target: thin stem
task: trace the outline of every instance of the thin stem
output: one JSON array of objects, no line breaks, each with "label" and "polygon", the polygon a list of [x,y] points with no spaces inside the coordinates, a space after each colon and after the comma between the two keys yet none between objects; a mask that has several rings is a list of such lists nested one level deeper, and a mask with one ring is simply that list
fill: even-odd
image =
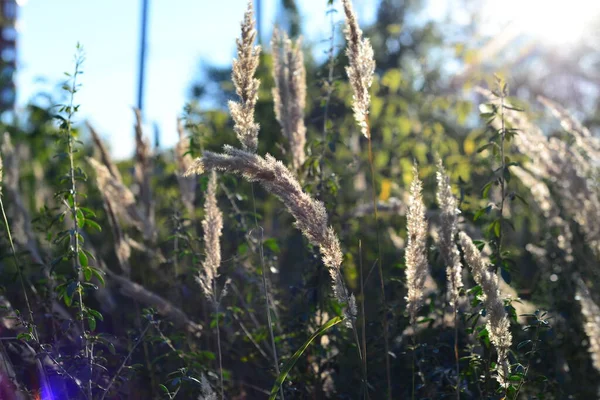
[{"label": "thin stem", "polygon": [[456,386],[456,396],[457,400],[461,399],[460,398],[460,373],[459,360],[458,337],[458,329],[457,306],[458,305],[454,304],[454,342],[455,364],[457,377]]},{"label": "thin stem", "polygon": [[220,390],[221,398],[223,400],[224,398],[223,368],[222,365],[222,356],[220,335],[219,318],[219,303],[217,297],[217,292],[216,279],[212,279],[213,287],[213,300],[215,308],[217,343],[218,356],[219,368]]},{"label": "thin stem", "polygon": [[[351,327],[353,332],[357,350],[361,364],[362,364],[364,358],[361,349],[361,343],[358,336],[358,331],[356,325],[356,317],[350,317]],[[351,298],[347,290],[343,291],[344,302],[347,304],[351,304]],[[339,268],[334,270],[338,276],[337,277],[341,282],[343,279]]]},{"label": "thin stem", "polygon": [[367,383],[368,379],[367,360],[366,353],[367,355],[366,344],[366,322],[365,303],[364,280],[363,272],[362,255],[362,242],[363,241],[359,240],[359,270],[360,278],[361,300],[360,302],[361,306],[361,313],[362,347],[362,354],[365,354],[362,358],[363,371],[364,377],[365,397],[368,398],[368,388]]},{"label": "thin stem", "polygon": [[[42,353],[48,357],[59,369],[61,374],[69,378],[76,386],[81,393],[87,398],[87,393],[83,389],[80,384],[78,379],[77,379],[66,370],[52,354],[45,350],[43,346],[38,342],[36,342],[37,347],[39,347]],[[36,353],[26,341],[25,345],[31,349],[33,353]],[[47,386],[52,390],[51,389],[50,385]]]},{"label": "thin stem", "polygon": [[[15,248],[10,228],[3,203],[2,199],[1,186],[0,188],[0,208],[6,229],[13,258],[18,272],[20,283],[29,315],[29,325],[30,331],[33,336],[35,342],[39,344],[39,336],[36,325],[35,326],[33,313],[25,285],[22,268],[18,259]],[[46,373],[43,363],[40,363],[40,367],[43,381],[45,386],[50,393],[48,394],[52,396],[51,387],[48,383],[48,379]],[[32,351],[36,354],[38,352]]]},{"label": "thin stem", "polygon": [[416,338],[415,340],[416,332],[416,326],[413,325],[413,333],[412,340],[413,344],[412,349],[412,390],[411,399],[414,400],[415,398],[416,376],[415,370],[416,360]]},{"label": "thin stem", "polygon": [[486,361],[485,373],[484,388],[484,393],[483,391],[484,396],[487,396],[488,388],[489,384],[491,360],[492,354],[491,350],[488,350],[488,357]]},{"label": "thin stem", "polygon": [[330,16],[330,25],[331,29],[330,44],[328,51],[328,75],[325,84],[327,89],[323,109],[322,143],[321,146],[321,155],[319,161],[319,172],[320,186],[319,193],[323,187],[323,171],[324,167],[323,160],[325,158],[327,137],[327,125],[329,118],[329,111],[331,99],[333,91],[334,68],[335,62],[334,52],[335,48],[335,27],[333,17],[334,9],[332,5],[328,12]]},{"label": "thin stem", "polygon": [[519,396],[520,391],[524,385],[527,375],[531,365],[531,360],[532,356],[534,356],[537,349],[537,345],[539,338],[540,321],[538,320],[536,323],[536,329],[532,349],[529,355],[527,365],[525,369],[514,396],[514,399],[518,399],[518,394]]},{"label": "thin stem", "polygon": [[34,322],[33,312],[30,303],[28,295],[25,287],[24,278],[21,266],[17,256],[15,248],[14,243],[4,207],[2,199],[2,195],[0,192],[0,210],[1,210],[8,237],[12,255],[14,259],[16,268],[17,268],[20,282],[22,290],[24,295],[25,301],[29,315],[31,329],[33,334],[36,341],[39,341],[39,337],[38,335],[36,326]]},{"label": "thin stem", "polygon": [[327,79],[326,83],[327,87],[327,92],[323,106],[323,129],[322,133],[323,137],[323,145],[321,157],[322,158],[325,152],[325,143],[327,140],[327,122],[329,119],[329,104],[331,101],[331,95],[333,92],[333,71],[335,63],[334,51],[335,49],[335,25],[333,22],[333,8],[327,12],[329,12],[329,23],[331,27],[331,35],[329,38],[329,48],[327,52],[328,65],[327,72]]},{"label": "thin stem", "polygon": [[[271,341],[272,351],[274,359],[274,366],[277,376],[279,376],[280,372],[277,352],[272,324],[270,302],[270,298],[268,288],[268,283],[267,270],[264,261],[263,233],[263,229],[258,223],[254,186],[253,182],[251,186],[252,191],[252,195],[254,215],[254,219],[256,228],[260,233],[259,243],[258,245],[262,277],[262,281],[265,300],[267,323]],[[282,400],[284,400],[283,388],[280,386],[280,395]]]},{"label": "thin stem", "polygon": [[502,230],[503,215],[506,193],[506,184],[504,176],[504,172],[506,167],[505,158],[505,122],[504,111],[505,95],[504,90],[501,86],[501,131],[500,130],[501,136],[500,150],[501,156],[501,175],[500,179],[501,193],[501,200],[499,212],[500,218],[499,222],[500,226],[498,238],[497,253],[497,261],[501,261],[502,254],[501,251],[503,239],[503,228]]},{"label": "thin stem", "polygon": [[335,27],[333,19],[333,9],[328,11],[330,15],[330,23],[331,31],[330,42],[330,46],[328,50],[328,75],[326,83],[327,87],[326,97],[324,104],[324,114],[322,134],[323,138],[323,145],[326,140],[327,127],[328,115],[330,103],[331,96],[333,92],[333,79],[335,58],[334,57],[335,31]]},{"label": "thin stem", "polygon": [[387,306],[382,265],[382,254],[379,228],[378,209],[376,190],[375,171],[371,137],[370,126],[368,117],[366,117],[368,145],[368,153],[371,176],[371,186],[372,196],[378,251],[378,268],[383,309],[383,326],[385,353],[387,388],[387,396],[389,400],[392,399],[391,373],[389,350],[389,330],[387,318]]},{"label": "thin stem", "polygon": [[[74,151],[74,139],[72,129],[72,120],[76,110],[74,104],[74,97],[77,90],[77,77],[80,73],[80,67],[84,59],[80,52],[75,61],[75,68],[71,83],[69,90],[70,95],[69,106],[67,107],[66,130],[69,161],[69,175],[71,187],[70,189],[71,193],[72,204],[67,203],[73,223],[73,227],[71,231],[72,258],[74,271],[77,277],[77,288],[79,311],[79,316],[81,324],[82,336],[85,349],[85,356],[88,361],[88,365],[91,370],[92,367],[92,355],[90,351],[88,340],[88,335],[85,329],[84,317],[83,288],[81,284],[82,276],[82,269],[79,260],[80,247],[79,236],[80,238],[77,214],[78,210],[76,177],[75,174]],[[92,399],[92,378],[90,374],[88,382],[88,397]]]},{"label": "thin stem", "polygon": [[143,340],[152,323],[148,321],[148,323],[140,335],[140,336],[132,348],[129,352],[117,371],[110,381],[99,400],[104,400],[110,389],[121,372],[133,354],[133,353],[137,347]]}]

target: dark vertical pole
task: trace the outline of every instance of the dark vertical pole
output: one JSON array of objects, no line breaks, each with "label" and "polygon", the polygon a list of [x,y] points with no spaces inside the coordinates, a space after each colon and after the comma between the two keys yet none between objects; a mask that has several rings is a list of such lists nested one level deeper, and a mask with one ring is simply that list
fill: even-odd
[{"label": "dark vertical pole", "polygon": [[149,0],[142,0],[142,8],[141,31],[141,40],[140,49],[139,70],[138,82],[137,103],[137,107],[141,112],[143,109],[143,95],[145,72],[145,68],[147,40],[147,24],[148,16]]},{"label": "dark vertical pole", "polygon": [[256,15],[257,33],[258,44],[262,44],[261,36],[262,30],[262,15],[261,0],[255,0],[255,11]]}]

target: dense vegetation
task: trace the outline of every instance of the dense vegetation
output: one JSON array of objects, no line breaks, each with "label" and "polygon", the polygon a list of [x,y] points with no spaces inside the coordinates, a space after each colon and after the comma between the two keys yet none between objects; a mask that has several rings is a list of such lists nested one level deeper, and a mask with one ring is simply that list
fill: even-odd
[{"label": "dense vegetation", "polygon": [[[33,103],[18,123],[3,125],[0,259],[1,277],[0,399],[35,399],[316,398],[485,398],[596,399],[600,366],[600,277],[600,139],[546,93],[539,93],[516,74],[504,73],[453,79],[438,56],[446,50],[438,25],[412,24],[418,3],[382,0],[375,25],[361,32],[350,0],[342,0],[338,12],[345,17],[345,51],[339,51],[335,5],[331,3],[332,33],[325,62],[316,63],[297,38],[290,39],[283,28],[275,31],[269,51],[257,47],[252,7],[245,14],[232,70],[207,70],[208,80],[194,84],[193,97],[177,125],[181,140],[173,150],[153,149],[143,129],[142,114],[136,111],[134,159],[115,163],[94,127],[77,125],[84,54],[79,47],[59,108]],[[286,1],[289,33],[295,37],[299,29],[294,1]],[[521,96],[513,97],[509,82],[512,75]],[[599,119],[584,113],[592,130]]]}]

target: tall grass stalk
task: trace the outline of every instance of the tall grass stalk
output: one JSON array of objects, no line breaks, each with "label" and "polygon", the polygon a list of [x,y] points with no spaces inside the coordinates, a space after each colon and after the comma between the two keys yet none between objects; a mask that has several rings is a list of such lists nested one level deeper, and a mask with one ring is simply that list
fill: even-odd
[{"label": "tall grass stalk", "polygon": [[[254,116],[260,82],[254,75],[259,64],[259,58],[261,47],[254,45],[257,33],[252,0],[249,0],[241,27],[241,36],[236,40],[237,48],[237,58],[233,62],[232,80],[240,101],[229,101],[230,113],[234,121],[234,129],[244,149],[251,153],[255,153],[258,145],[259,124],[255,121]],[[279,364],[272,325],[267,272],[264,260],[264,254],[262,229],[258,223],[254,185],[252,183],[252,197],[254,213],[255,227],[260,234],[258,246],[262,277],[263,290],[265,298],[266,313],[268,329],[271,340],[275,372],[279,375]],[[283,389],[279,390],[283,400]]]},{"label": "tall grass stalk", "polygon": [[454,325],[454,348],[456,375],[457,373],[456,396],[458,400],[460,397],[460,378],[458,340],[458,305],[460,288],[463,286],[462,279],[462,265],[456,241],[458,209],[457,201],[452,192],[450,184],[450,180],[444,168],[441,158],[438,158],[436,175],[437,185],[436,199],[441,211],[441,222],[438,234],[439,240],[439,247],[440,253],[446,265],[447,285],[449,297],[449,302],[452,309]]},{"label": "tall grass stalk", "polygon": [[33,311],[25,285],[25,280],[20,262],[17,255],[8,220],[3,202],[2,189],[2,172],[3,167],[1,155],[0,156],[0,209],[8,238],[12,256],[14,260],[24,298],[28,313],[29,320],[28,323],[29,324],[28,329],[38,343],[39,341],[39,337],[34,319]]},{"label": "tall grass stalk", "polygon": [[376,235],[378,254],[378,258],[377,262],[383,310],[383,322],[384,344],[385,352],[386,372],[388,399],[392,399],[390,354],[389,343],[389,326],[387,316],[388,311],[385,291],[385,287],[382,264],[382,255],[380,231],[378,213],[378,204],[376,190],[375,170],[374,163],[369,123],[367,117],[367,125],[369,133],[368,140],[368,150],[369,164],[371,176],[371,188],[373,207],[373,213],[375,224]]},{"label": "tall grass stalk", "polygon": [[[29,333],[33,338],[35,342],[39,345],[40,339],[34,319],[33,312],[25,284],[25,279],[23,273],[21,264],[18,258],[16,250],[12,236],[10,227],[3,202],[2,189],[2,179],[3,167],[2,158],[0,154],[0,209],[8,238],[12,256],[17,270],[20,284],[27,308],[29,321],[26,327]],[[43,389],[45,390],[47,395],[53,398],[52,389],[49,383],[44,366],[40,361],[38,363],[41,375]],[[36,354],[38,353],[34,350]]]},{"label": "tall grass stalk", "polygon": [[415,372],[417,343],[416,339],[417,331],[417,316],[423,302],[425,281],[428,275],[427,242],[428,225],[425,217],[426,213],[426,208],[423,202],[422,193],[422,183],[419,176],[416,164],[413,167],[413,180],[410,187],[410,196],[409,205],[407,213],[407,230],[408,240],[405,253],[405,262],[406,266],[405,271],[408,290],[406,298],[408,311],[411,325],[413,329],[413,333],[412,337],[413,343],[412,390],[412,397],[414,400],[415,392]]},{"label": "tall grass stalk", "polygon": [[369,40],[364,38],[350,0],[342,0],[347,26],[345,31],[347,43],[346,53],[349,60],[349,65],[346,69],[354,94],[353,103],[353,108],[355,119],[363,135],[368,139],[368,154],[371,179],[371,187],[378,252],[378,268],[383,310],[383,326],[387,388],[387,397],[391,400],[392,395],[391,388],[391,374],[389,340],[389,330],[387,316],[387,306],[383,273],[381,243],[379,224],[375,174],[370,126],[369,121],[370,96],[369,92],[375,68],[373,50]]},{"label": "tall grass stalk", "polygon": [[363,376],[363,382],[365,394],[364,397],[368,399],[368,381],[367,383],[368,376],[366,351],[366,323],[365,302],[364,281],[364,277],[362,257],[362,240],[359,240],[359,273],[361,296],[360,302],[361,312],[361,322],[362,344],[362,350],[363,358],[362,356]]},{"label": "tall grass stalk", "polygon": [[213,171],[210,176],[204,206],[205,215],[202,224],[205,249],[205,259],[202,264],[202,270],[196,279],[203,291],[207,299],[211,302],[215,309],[218,360],[221,398],[224,398],[224,387],[223,378],[222,355],[219,321],[219,308],[221,300],[226,294],[229,281],[228,279],[219,294],[217,287],[217,280],[222,257],[221,252],[220,237],[222,236],[223,220],[223,215],[218,206],[217,199],[217,174]]},{"label": "tall grass stalk", "polygon": [[132,347],[111,379],[106,387],[103,391],[102,395],[99,400],[104,400],[106,396],[125,367],[126,367],[127,363],[140,343],[143,342],[148,331],[152,324],[149,320],[146,326],[141,333],[138,339]]},{"label": "tall grass stalk", "polygon": [[[251,186],[254,216],[255,227],[260,234],[258,241],[258,247],[261,270],[263,290],[265,301],[267,324],[270,338],[275,372],[278,376],[280,375],[279,362],[274,333],[272,325],[269,285],[268,282],[268,272],[264,260],[263,229],[258,222],[254,184],[253,182]],[[284,399],[283,387],[280,387],[280,395],[282,400]]]}]

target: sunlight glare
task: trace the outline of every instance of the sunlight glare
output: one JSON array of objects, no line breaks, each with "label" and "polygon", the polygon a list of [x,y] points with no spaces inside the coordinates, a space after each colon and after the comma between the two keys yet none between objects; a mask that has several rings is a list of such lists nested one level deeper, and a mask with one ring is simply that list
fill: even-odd
[{"label": "sunlight glare", "polygon": [[595,21],[600,18],[600,0],[508,0],[502,1],[488,0],[485,12],[490,22],[503,24],[510,23],[519,31],[547,44],[562,46],[576,43],[585,37]]}]

